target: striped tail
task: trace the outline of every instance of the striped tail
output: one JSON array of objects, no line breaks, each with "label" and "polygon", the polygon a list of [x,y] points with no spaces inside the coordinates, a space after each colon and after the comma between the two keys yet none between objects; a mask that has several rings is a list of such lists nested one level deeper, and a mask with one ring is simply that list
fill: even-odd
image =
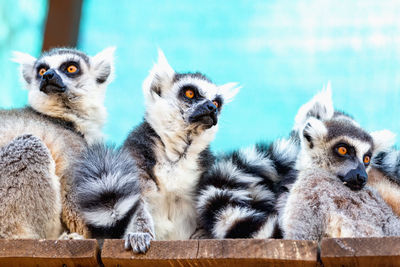
[{"label": "striped tail", "polygon": [[87,148],[73,166],[74,180],[75,191],[79,208],[94,238],[120,238],[124,237],[126,230],[140,205],[140,189],[138,176],[138,172],[135,162],[129,154],[125,151],[99,144],[95,144]]},{"label": "striped tail", "polygon": [[381,171],[383,173],[391,180],[396,183],[400,185],[400,151],[396,150],[393,149],[393,150],[381,152],[373,158],[372,162],[372,166],[377,169]]},{"label": "striped tail", "polygon": [[286,191],[286,185],[291,183],[296,179],[295,162],[299,149],[299,145],[296,134],[288,139],[279,140],[271,144],[259,144],[253,147],[236,151],[217,159],[216,163],[202,177],[199,184],[199,192],[197,205],[201,227],[213,238],[259,238],[278,237],[276,201],[280,194]]}]

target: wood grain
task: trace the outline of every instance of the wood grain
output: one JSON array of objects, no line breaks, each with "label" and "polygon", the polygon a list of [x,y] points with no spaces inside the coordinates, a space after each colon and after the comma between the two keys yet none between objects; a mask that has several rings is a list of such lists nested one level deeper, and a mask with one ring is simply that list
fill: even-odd
[{"label": "wood grain", "polygon": [[228,266],[230,267],[252,265],[251,266],[283,266],[287,265],[294,266],[316,266],[317,260],[317,242],[308,241],[275,240],[271,239],[265,240],[259,239],[228,239],[224,240],[200,240],[178,241],[156,241],[152,242],[150,250],[144,255],[136,255],[129,251],[124,250],[122,240],[105,240],[102,252],[102,261],[105,266]]},{"label": "wood grain", "polygon": [[25,266],[42,266],[51,267],[55,266],[59,267],[66,266],[70,267],[71,266],[98,266],[97,256],[99,250],[98,245],[96,240],[0,240],[0,266],[14,267]]},{"label": "wood grain", "polygon": [[381,238],[335,238],[323,239],[321,243],[321,259],[324,266],[400,266],[400,237],[385,237]]}]

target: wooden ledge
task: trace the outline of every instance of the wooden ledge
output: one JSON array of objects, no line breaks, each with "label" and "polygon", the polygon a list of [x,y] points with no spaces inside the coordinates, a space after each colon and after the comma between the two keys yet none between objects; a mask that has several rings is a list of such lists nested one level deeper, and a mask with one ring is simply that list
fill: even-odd
[{"label": "wooden ledge", "polygon": [[96,240],[21,240],[8,240],[0,239],[0,266],[14,267],[15,266],[46,266],[50,267],[55,266],[59,267],[64,266],[98,266],[97,256],[99,249],[98,244]]},{"label": "wooden ledge", "polygon": [[321,259],[324,266],[400,266],[400,237],[383,237],[379,238],[335,238],[323,239],[321,243]]},{"label": "wooden ledge", "polygon": [[178,241],[153,241],[149,251],[143,255],[136,255],[129,251],[125,251],[123,246],[124,244],[122,240],[105,240],[101,255],[102,261],[105,266],[207,266],[227,266],[231,267],[248,265],[257,266],[265,266],[265,264],[279,265],[288,264],[292,266],[316,266],[317,260],[317,243],[310,241],[300,241],[265,239],[228,239],[223,240],[200,240]]}]

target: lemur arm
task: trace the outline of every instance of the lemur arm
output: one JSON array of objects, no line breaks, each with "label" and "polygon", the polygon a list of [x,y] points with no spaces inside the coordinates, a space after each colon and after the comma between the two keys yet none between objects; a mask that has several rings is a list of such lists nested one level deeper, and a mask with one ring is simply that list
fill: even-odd
[{"label": "lemur arm", "polygon": [[131,219],[127,228],[124,236],[125,244],[125,249],[131,249],[136,253],[145,253],[150,247],[150,241],[155,239],[153,219],[147,209],[146,204],[143,200],[141,200],[138,208],[134,215]]},{"label": "lemur arm", "polygon": [[281,216],[281,225],[284,239],[301,240],[315,240],[319,241],[323,237],[324,218],[319,201],[315,201],[316,198],[312,196],[306,196],[307,192],[304,189],[303,192],[290,193],[286,205]]}]

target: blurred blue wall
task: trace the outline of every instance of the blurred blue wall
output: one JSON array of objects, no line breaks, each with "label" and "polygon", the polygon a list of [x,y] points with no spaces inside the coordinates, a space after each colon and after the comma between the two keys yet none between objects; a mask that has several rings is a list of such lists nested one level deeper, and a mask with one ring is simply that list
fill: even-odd
[{"label": "blurred blue wall", "polygon": [[13,0],[0,0],[0,70],[1,76],[0,80],[1,84],[0,91],[0,107],[4,108],[15,107],[19,107],[25,105],[27,101],[27,92],[22,89],[19,73],[19,69],[16,63],[11,62],[12,50],[20,51],[37,56],[40,52],[42,43],[42,37],[44,26],[44,20],[47,13],[47,0],[21,0],[17,1]]},{"label": "blurred blue wall", "polygon": [[[106,101],[109,117],[105,130],[109,141],[120,144],[131,128],[141,122],[144,111],[141,84],[157,57],[157,47],[163,49],[172,67],[179,71],[202,71],[218,84],[234,81],[239,82],[243,87],[236,99],[224,108],[217,137],[213,144],[214,150],[223,150],[251,144],[262,139],[270,140],[288,134],[298,107],[308,100],[330,80],[332,84],[335,106],[351,114],[367,129],[374,130],[385,128],[400,133],[399,113],[400,107],[400,2],[375,0],[349,1],[320,0],[298,1],[285,0],[277,1],[194,1],[170,1],[85,0],[78,47],[92,55],[107,46],[116,45],[116,80],[109,88]],[[21,103],[20,89],[10,82],[6,85],[16,94],[7,96],[10,100],[0,102],[2,106]],[[35,52],[30,42],[10,48]],[[36,22],[25,25],[32,27],[40,24]],[[8,66],[2,57],[1,67]]]}]

